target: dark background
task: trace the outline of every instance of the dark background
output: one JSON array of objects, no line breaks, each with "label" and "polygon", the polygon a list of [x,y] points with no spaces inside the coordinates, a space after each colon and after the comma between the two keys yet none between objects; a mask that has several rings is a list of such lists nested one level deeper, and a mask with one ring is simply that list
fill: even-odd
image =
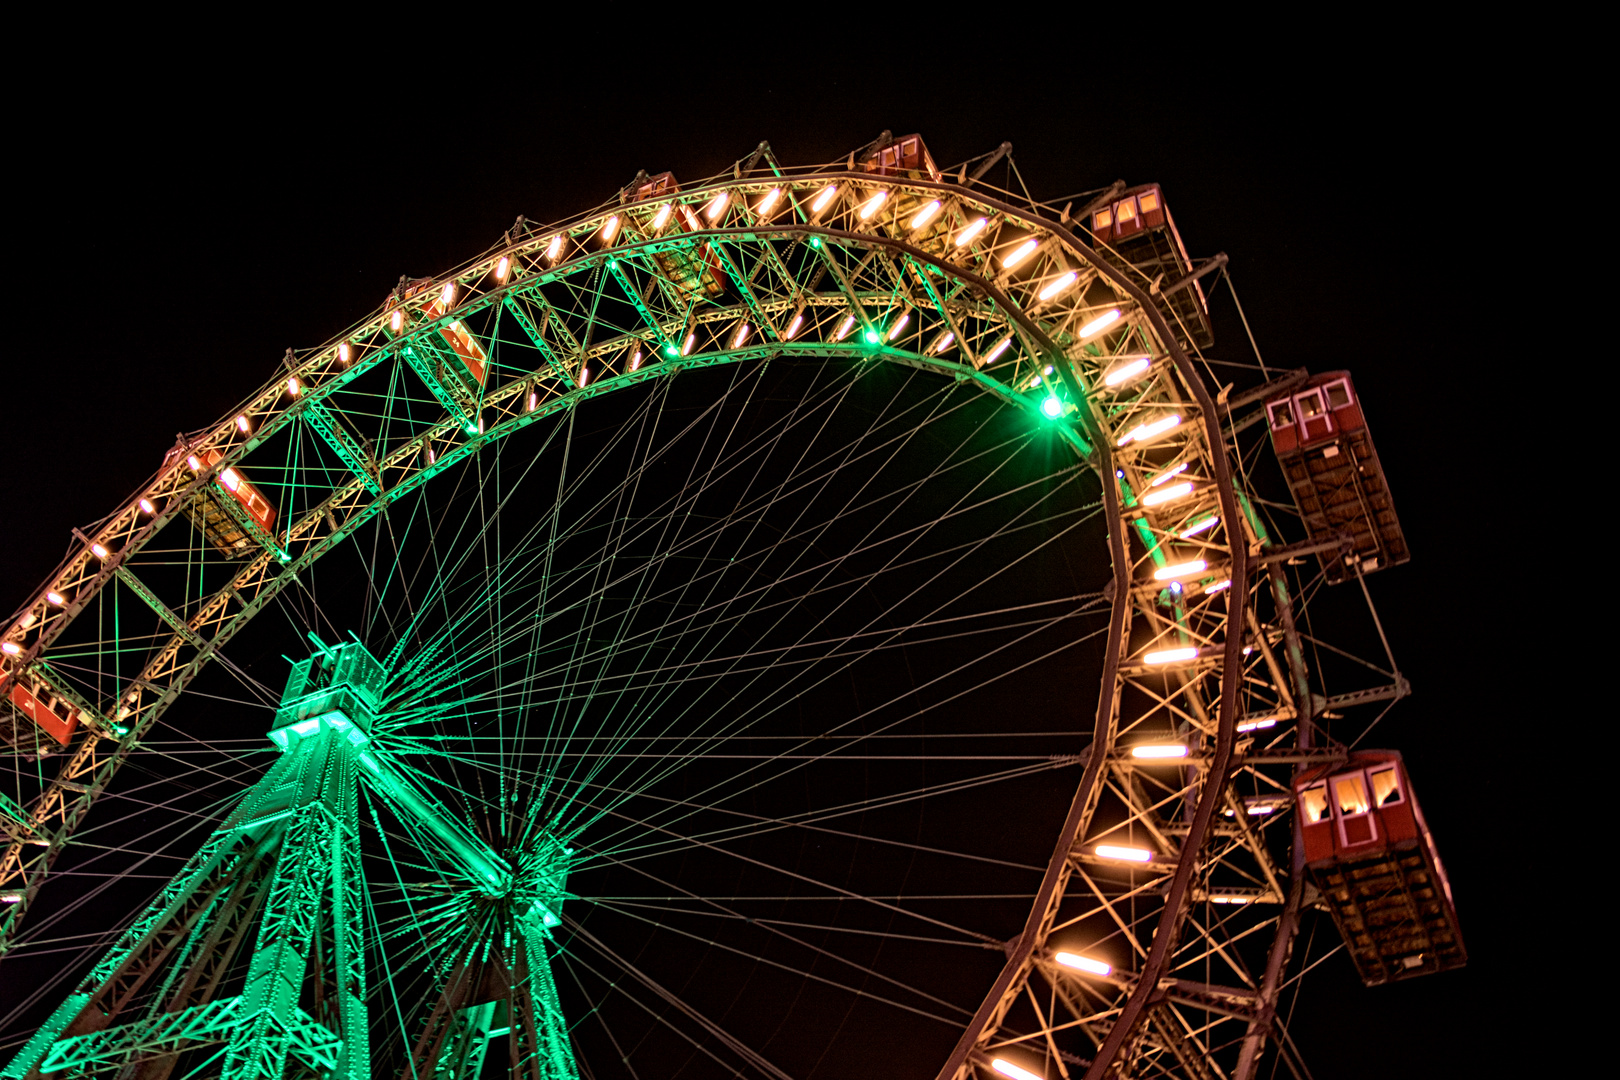
[{"label": "dark background", "polygon": [[[400,275],[437,274],[494,242],[520,212],[539,222],[569,217],[610,196],[640,168],[696,179],[728,167],[766,138],[786,164],[837,160],[884,129],[921,132],[942,166],[1012,141],[1018,169],[1038,199],[1127,182],[1159,181],[1194,258],[1223,251],[1268,365],[1353,370],[1413,552],[1413,562],[1370,581],[1413,696],[1390,713],[1372,744],[1402,749],[1456,888],[1471,967],[1392,988],[1362,989],[1342,955],[1313,972],[1300,1011],[1305,1054],[1317,1076],[1478,1074],[1518,1055],[1479,1023],[1499,1010],[1503,983],[1519,979],[1533,889],[1508,881],[1500,859],[1522,833],[1507,805],[1507,763],[1530,702],[1530,664],[1514,659],[1535,615],[1520,597],[1531,568],[1499,540],[1513,524],[1485,521],[1519,486],[1505,392],[1482,334],[1494,318],[1484,246],[1510,206],[1485,192],[1499,121],[1490,77],[1427,52],[1370,48],[1355,60],[1223,56],[1219,64],[1139,56],[1124,66],[1097,40],[1048,55],[1019,44],[987,68],[961,66],[979,31],[966,27],[934,64],[918,49],[871,40],[857,57],[785,68],[694,27],[693,46],[672,63],[610,49],[574,62],[594,45],[501,41],[391,57],[387,42],[259,65],[220,54],[97,62],[32,94],[12,127],[15,189],[8,224],[12,314],[0,401],[7,450],[0,474],[0,610],[20,607],[66,551],[70,531],[110,512],[156,469],[177,432],[209,424],[268,378],[286,347],[318,345],[377,305]],[[1228,313],[1215,355],[1246,359]]]}]

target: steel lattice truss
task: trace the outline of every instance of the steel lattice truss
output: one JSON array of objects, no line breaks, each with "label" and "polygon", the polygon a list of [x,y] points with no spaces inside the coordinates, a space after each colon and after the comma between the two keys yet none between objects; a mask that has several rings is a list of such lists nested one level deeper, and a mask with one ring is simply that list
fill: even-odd
[{"label": "steel lattice truss", "polygon": [[[1007,946],[1007,963],[938,1075],[943,1079],[995,1076],[997,1060],[1045,1076],[1252,1076],[1259,1055],[1279,1043],[1276,1010],[1306,889],[1290,856],[1288,778],[1297,763],[1341,759],[1342,750],[1313,747],[1311,718],[1326,710],[1397,695],[1398,686],[1330,702],[1312,691],[1280,562],[1299,551],[1274,547],[1232,475],[1218,409],[1195,364],[1189,329],[1171,322],[1154,294],[1171,287],[1104,258],[1081,228],[961,177],[873,172],[855,166],[785,170],[763,148],[727,176],[638,198],[636,184],[591,213],[548,229],[521,223],[494,248],[445,277],[402,284],[387,305],[325,346],[299,354],[237,411],[178,446],[158,475],[89,536],[6,632],[5,679],[45,691],[79,711],[80,731],[12,816],[0,873],[8,934],[24,915],[61,849],[145,733],[221,649],[304,570],[377,514],[483,448],[584,400],[693,368],[764,361],[785,354],[853,364],[902,364],[973,386],[1056,430],[1102,480],[1113,575],[1106,665],[1081,779],[1025,927]],[[240,552],[190,595],[164,595],[142,581],[141,551],[160,528],[212,495]],[[267,529],[221,493],[233,470],[254,474],[256,447],[292,425],[304,425],[328,452],[298,480],[307,498]],[[467,379],[454,344],[519,334],[545,362],[517,370],[492,353],[484,379]],[[203,903],[213,880],[263,853],[239,842],[205,854],[171,904]],[[234,1000],[202,1002],[164,1022],[202,1033],[228,1030]],[[84,1045],[51,1051],[85,1063],[128,1053],[87,1036]],[[314,1025],[297,1050],[313,1066],[335,1059]],[[100,625],[94,655],[65,643],[69,626]],[[383,401],[357,388],[390,371],[395,388]],[[40,733],[17,727],[17,753],[40,751]],[[1108,939],[1113,964],[1085,957],[1085,942]],[[136,1033],[150,1047],[176,1035],[153,1026]],[[132,596],[151,618],[132,618]]]}]

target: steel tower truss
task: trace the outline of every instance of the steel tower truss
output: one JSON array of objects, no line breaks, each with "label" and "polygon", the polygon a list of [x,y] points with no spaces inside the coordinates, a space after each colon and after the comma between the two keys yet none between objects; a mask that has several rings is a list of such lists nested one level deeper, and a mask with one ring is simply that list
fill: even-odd
[{"label": "steel tower truss", "polygon": [[[44,884],[56,855],[142,735],[224,645],[312,562],[393,502],[490,443],[587,398],[691,368],[795,355],[829,362],[906,364],[975,386],[1053,429],[1099,476],[1108,514],[1113,598],[1106,663],[1081,780],[1024,929],[1007,946],[1007,963],[938,1075],[945,1080],[1026,1072],[1047,1078],[1118,1075],[1250,1076],[1263,1049],[1281,1040],[1276,1008],[1306,892],[1290,837],[1289,775],[1299,763],[1340,760],[1343,749],[1315,746],[1313,719],[1325,711],[1400,696],[1401,682],[1330,700],[1313,691],[1281,562],[1305,550],[1274,546],[1234,477],[1226,445],[1229,413],[1206,386],[1187,332],[1154,297],[1186,283],[1148,280],[1103,258],[1065,211],[1023,202],[967,177],[869,172],[855,162],[813,170],[782,169],[764,145],[723,177],[639,202],[633,185],[586,216],[545,229],[521,222],[496,247],[453,273],[407,291],[328,345],[300,354],[229,418],[189,438],[142,491],[84,542],[4,632],[6,685],[41,687],[78,709],[80,727],[54,771],[14,805],[0,871],[8,933]],[[141,549],[162,526],[211,491],[279,429],[304,423],[333,451],[270,538],[203,595],[161,596],[143,581]],[[316,816],[339,836],[353,779],[312,786],[309,807],[274,827],[224,829],[136,930],[56,1018],[63,1025],[105,997],[157,931],[217,894],[220,912],[282,901],[252,899],[263,873],[228,869],[256,860],[336,910],[355,883],[337,856],[288,857]],[[488,967],[448,960],[445,998],[416,1047],[425,1060],[469,1055],[469,1035],[513,1020],[479,1015],[468,988],[495,980],[544,982],[543,950],[530,945]],[[519,371],[493,363],[484,381],[446,380],[448,331],[492,337],[514,326],[543,361]],[[284,756],[277,777],[352,774],[355,755],[334,732]],[[423,391],[410,406],[352,397],[356,380],[391,365],[409,371]],[[276,1015],[278,1052],[299,1054],[293,1032],[348,1031],[341,1016],[302,1017],[284,1009]],[[101,618],[119,596],[133,597],[154,615],[148,628]],[[20,755],[52,750],[37,732],[19,724],[13,741]],[[328,963],[321,975],[340,996],[353,980]],[[118,627],[75,640],[74,623]],[[702,273],[718,275],[723,289],[691,288]],[[231,1069],[250,1052],[232,1041]]]},{"label": "steel tower truss", "polygon": [[170,1075],[187,1052],[212,1049],[218,1064],[200,1063],[212,1075],[244,1080],[307,1072],[334,1077],[371,1077],[363,931],[366,888],[361,866],[356,784],[364,783],[392,808],[440,873],[460,880],[475,899],[465,910],[480,925],[452,951],[426,958],[440,973],[440,993],[413,1046],[411,1074],[420,1077],[478,1077],[492,1048],[510,1058],[510,1075],[542,1080],[578,1080],[546,949],[566,880],[566,853],[542,839],[520,874],[454,818],[371,737],[382,669],[359,643],[328,648],[295,668],[270,736],[284,752],[203,846],[4,1070],[0,1077],[76,1076],[111,1070],[152,1080]]}]

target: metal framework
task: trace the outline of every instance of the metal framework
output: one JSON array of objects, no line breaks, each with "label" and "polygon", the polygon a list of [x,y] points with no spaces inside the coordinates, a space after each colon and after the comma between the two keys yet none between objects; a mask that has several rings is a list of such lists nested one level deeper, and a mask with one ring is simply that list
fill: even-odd
[{"label": "metal framework", "polygon": [[[904,365],[974,387],[1054,431],[1101,481],[1112,573],[1104,671],[1081,775],[1027,920],[938,1077],[1250,1076],[1269,1047],[1295,1066],[1277,1012],[1308,891],[1290,836],[1289,778],[1296,766],[1342,760],[1344,749],[1316,734],[1322,715],[1403,695],[1401,679],[1330,699],[1311,680],[1285,565],[1304,549],[1276,546],[1234,471],[1232,420],[1156,293],[1169,288],[1103,256],[1065,211],[1020,202],[966,175],[841,166],[785,170],[763,146],[727,176],[639,201],[633,185],[593,212],[548,229],[521,222],[496,247],[444,277],[402,286],[384,307],[327,345],[292,356],[276,377],[223,421],[189,437],[129,503],[103,521],[6,628],[2,689],[47,693],[77,725],[65,746],[14,716],[10,737],[18,761],[55,764],[11,804],[0,865],[1,933],[12,934],[92,806],[166,710],[245,625],[362,525],[478,451],[585,400],[696,368],[761,362],[786,354],[838,363]],[[513,871],[431,810],[328,719],[299,739],[3,1075],[156,1060],[211,1041],[225,1045],[223,1076],[282,1076],[291,1062],[326,1075],[368,1075],[363,1018],[364,979],[348,913],[360,907],[355,785],[359,781],[420,825],[420,847],[449,864]],[[495,1033],[532,1032],[513,1053],[514,1075],[574,1076],[539,928],[491,955],[441,958],[444,989],[411,1054],[434,1075],[477,1076]],[[167,524],[203,504],[222,509],[253,544],[180,594],[144,582],[140,554]],[[266,441],[303,424],[331,454],[307,463],[300,501],[267,530],[231,495]],[[515,326],[541,361],[518,371],[495,358],[479,378],[454,335],[495,338],[497,325]],[[116,998],[168,968],[185,972],[143,1019],[96,1028],[86,1017],[118,1015]],[[254,965],[242,994],[220,999],[206,961],[227,940]],[[494,1015],[489,982],[540,987],[528,1016]],[[508,939],[530,916],[511,907],[509,881],[480,900]],[[355,390],[369,376],[408,371],[416,387],[364,405]],[[284,988],[319,985],[323,1012],[307,1014]],[[99,625],[95,656],[71,644],[74,625]]]}]

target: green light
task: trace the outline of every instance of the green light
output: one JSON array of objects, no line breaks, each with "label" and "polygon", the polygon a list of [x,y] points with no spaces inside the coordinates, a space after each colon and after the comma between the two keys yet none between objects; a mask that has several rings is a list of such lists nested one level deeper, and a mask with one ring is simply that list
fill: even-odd
[{"label": "green light", "polygon": [[618,264],[617,258],[610,258],[608,261],[608,268],[616,268]]},{"label": "green light", "polygon": [[467,434],[472,435],[478,434],[478,426],[474,423],[468,423],[465,427]]},{"label": "green light", "polygon": [[868,329],[863,336],[868,344],[877,344],[881,339],[881,335],[879,331],[875,329]]},{"label": "green light", "polygon": [[1044,414],[1049,418],[1057,418],[1062,414],[1063,408],[1061,401],[1055,397],[1047,397],[1043,403],[1042,408]]},{"label": "green light", "polygon": [[664,352],[667,357],[674,357],[678,355],[679,350],[677,345],[673,343],[669,343],[664,346]]},{"label": "green light", "polygon": [[819,249],[822,245],[822,239],[818,236],[813,236],[810,241],[811,246]]}]

